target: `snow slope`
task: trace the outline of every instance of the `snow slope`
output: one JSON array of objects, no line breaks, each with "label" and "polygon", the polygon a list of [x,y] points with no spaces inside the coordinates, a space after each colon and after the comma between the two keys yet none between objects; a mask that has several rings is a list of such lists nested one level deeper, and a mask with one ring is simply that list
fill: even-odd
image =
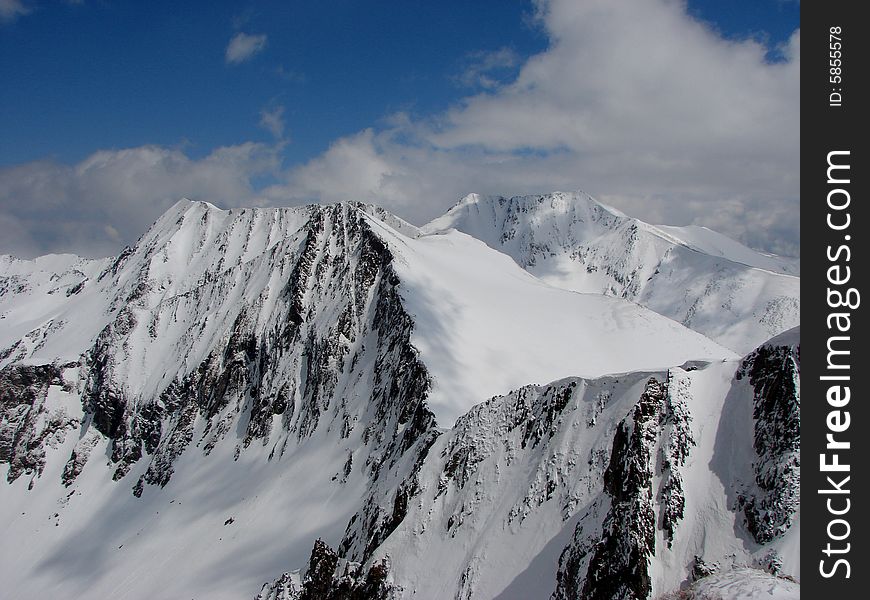
[{"label": "snow slope", "polygon": [[421,228],[428,233],[456,228],[511,256],[522,267],[552,285],[582,292],[602,293],[632,300],[704,334],[739,353],[746,353],[765,340],[799,324],[799,261],[760,253],[706,228],[653,226],[599,203],[582,192],[556,194],[506,198],[469,195],[445,214]]},{"label": "snow slope", "polygon": [[662,368],[692,359],[733,359],[734,354],[702,336],[641,306],[601,295],[580,294],[547,285],[518,267],[509,257],[456,230],[409,239],[376,224],[376,231],[386,240],[396,259],[396,270],[401,280],[405,307],[416,323],[412,340],[434,381],[428,402],[441,424],[449,427],[462,414],[482,400],[529,383],[549,381],[571,375],[593,377],[613,373]]},{"label": "snow slope", "polygon": [[130,492],[134,481],[147,469],[145,464],[134,466],[128,476],[115,482],[107,465],[111,451],[105,440],[98,440],[81,475],[69,488],[62,484],[62,470],[78,439],[76,433],[48,452],[47,467],[32,490],[24,477],[0,486],[0,504],[3,508],[0,551],[3,597],[21,599],[50,597],[109,599],[162,598],[252,598],[261,585],[291,565],[305,565],[314,539],[320,537],[336,545],[365,488],[364,478],[356,476],[340,487],[332,479],[347,458],[347,448],[320,434],[291,450],[281,459],[267,461],[269,448],[251,447],[234,460],[234,443],[219,444],[207,459],[193,448],[176,463],[174,475],[165,487],[149,487],[139,499]]},{"label": "snow slope", "polygon": [[[474,407],[434,444],[417,476],[419,493],[408,500],[409,514],[369,560],[391,556],[395,577],[407,598],[493,598],[519,600],[530,598],[633,598],[655,597],[692,581],[695,566],[713,573],[742,567],[776,568],[779,573],[799,577],[799,517],[793,506],[782,512],[788,527],[771,542],[759,543],[741,508],[740,498],[753,494],[759,457],[753,445],[756,429],[766,421],[753,416],[756,390],[746,376],[737,374],[761,359],[754,355],[742,360],[690,364],[658,372],[642,372],[591,379],[567,378],[542,386],[528,386]],[[646,579],[648,597],[609,586]],[[609,574],[592,586],[587,581],[593,560]],[[637,477],[642,484],[621,498],[610,485],[626,486]],[[617,441],[620,428],[643,435],[623,445]],[[776,343],[776,347],[790,352],[798,332]],[[624,474],[609,484],[614,469],[632,469],[646,476]],[[625,538],[616,535],[622,522],[630,525]],[[621,556],[634,542],[638,544],[629,560]],[[362,557],[358,546],[347,544],[356,560]],[[799,484],[785,488],[797,497]],[[388,492],[381,501],[387,507],[392,499]],[[791,443],[799,445],[799,431]]]},{"label": "snow slope", "polygon": [[[112,260],[85,261],[69,256],[0,260],[0,456],[8,482],[0,485],[0,578],[9,597],[170,598],[252,598],[264,584],[263,597],[308,600],[355,586],[359,598],[529,598],[558,594],[560,582],[584,581],[587,563],[570,560],[574,550],[615,536],[605,531],[615,496],[604,484],[610,462],[622,463],[617,432],[639,430],[634,413],[644,397],[658,420],[646,424],[651,436],[647,455],[631,457],[651,478],[642,495],[656,489],[651,509],[677,522],[670,549],[657,525],[648,571],[655,593],[685,581],[692,552],[724,567],[767,560],[776,551],[783,572],[797,574],[795,479],[771,487],[769,472],[793,472],[793,454],[753,450],[758,426],[774,418],[753,416],[751,403],[770,397],[775,410],[795,412],[794,372],[768,366],[792,364],[797,333],[779,339],[776,347],[740,360],[733,352],[657,313],[619,298],[573,292],[543,283],[504,254],[459,231],[425,233],[373,206],[348,203],[285,209],[221,211],[208,203],[181,201],[166,213],[134,245]],[[685,491],[685,516],[674,518],[675,492],[657,496],[675,476],[650,456],[673,456],[687,422],[696,441],[679,467]],[[665,396],[651,394],[650,377],[657,377]]]},{"label": "snow slope", "polygon": [[[35,349],[45,338],[48,327],[58,327],[48,316],[67,312],[77,296],[88,282],[93,280],[111,264],[111,259],[88,260],[72,255],[49,255],[30,260],[20,260],[8,255],[0,255],[0,349],[7,349],[20,340],[17,352]],[[81,318],[75,319],[86,321],[90,315],[73,312]],[[0,358],[5,359],[4,353],[0,351]],[[93,323],[88,323],[88,327],[93,327]],[[68,340],[68,333],[63,337]]]}]

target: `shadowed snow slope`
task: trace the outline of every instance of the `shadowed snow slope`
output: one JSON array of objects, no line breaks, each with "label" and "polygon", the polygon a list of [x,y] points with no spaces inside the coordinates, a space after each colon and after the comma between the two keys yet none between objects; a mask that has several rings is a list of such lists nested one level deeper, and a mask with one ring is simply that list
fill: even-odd
[{"label": "shadowed snow slope", "polygon": [[454,228],[472,235],[495,249],[510,255],[518,264],[546,282],[568,289],[616,296],[632,300],[704,334],[741,354],[749,351],[768,338],[799,324],[799,261],[757,252],[707,228],[654,226],[629,217],[580,192],[506,198],[469,195],[445,214],[421,228],[428,233]]}]

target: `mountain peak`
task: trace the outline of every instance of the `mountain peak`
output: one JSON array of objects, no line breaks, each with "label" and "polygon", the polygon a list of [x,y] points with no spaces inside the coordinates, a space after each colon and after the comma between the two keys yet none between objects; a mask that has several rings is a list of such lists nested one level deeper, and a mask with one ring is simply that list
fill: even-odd
[{"label": "mountain peak", "polygon": [[[431,236],[376,206],[356,203],[228,210],[184,199],[172,206],[137,242],[114,259],[90,262],[56,257],[16,262],[0,259],[0,450],[6,482],[0,485],[1,577],[11,597],[47,597],[61,588],[71,597],[167,597],[260,598],[357,597],[365,598],[434,597],[493,598],[617,598],[623,581],[648,597],[674,589],[697,572],[761,561],[795,574],[792,548],[799,540],[799,355],[797,333],[772,341],[743,360],[697,330],[741,327],[739,308],[751,305],[776,329],[789,308],[789,277],[733,263],[650,232],[581,193],[467,198],[448,215],[462,228],[474,224],[490,246],[456,228]],[[574,269],[593,283],[607,283],[608,295],[579,293],[542,282],[558,280],[558,268]],[[687,328],[662,314],[689,301]],[[437,565],[440,578],[419,565]],[[784,284],[779,298],[768,291]]]},{"label": "mountain peak", "polygon": [[739,353],[747,352],[765,339],[799,323],[799,261],[758,252],[718,233],[700,226],[675,227],[650,225],[601,203],[582,191],[509,197],[469,194],[442,216],[420,228],[425,234],[457,229],[512,257],[520,266],[548,284],[576,291],[616,296],[639,303],[708,336]]},{"label": "mountain peak", "polygon": [[488,195],[469,193],[449,209],[445,215],[437,218],[424,227],[429,231],[435,230],[448,224],[451,220],[473,211],[484,212],[520,212],[527,213],[541,211],[556,214],[588,214],[607,213],[615,217],[627,218],[625,214],[618,210],[602,203],[582,191],[578,190],[570,192],[555,191],[550,193],[514,196]]}]

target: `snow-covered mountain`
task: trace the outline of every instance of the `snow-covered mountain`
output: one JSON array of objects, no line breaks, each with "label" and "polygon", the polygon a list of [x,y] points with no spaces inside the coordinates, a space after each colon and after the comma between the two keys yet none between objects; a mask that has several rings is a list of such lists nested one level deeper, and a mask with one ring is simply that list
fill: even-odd
[{"label": "snow-covered mountain", "polygon": [[798,575],[799,361],[797,332],[786,334],[744,357],[656,312],[617,297],[578,293],[543,282],[502,252],[460,231],[421,230],[373,206],[349,203],[282,209],[220,210],[206,203],[181,201],[161,217],[137,243],[114,259],[85,260],[65,254],[28,261],[0,257],[0,462],[6,465],[6,484],[0,485],[0,578],[9,597],[172,598],[333,598],[563,598],[651,598],[709,572],[752,566]]},{"label": "snow-covered mountain", "polygon": [[[638,372],[594,378],[566,378],[543,386],[529,385],[476,406],[433,444],[424,463],[393,490],[375,491],[357,520],[378,523],[400,500],[408,515],[375,551],[365,543],[379,532],[348,530],[339,549],[350,560],[376,562],[393,557],[392,568],[406,595],[424,598],[508,598],[601,599],[655,597],[703,574],[756,565],[784,575],[799,574],[799,332],[794,329],[738,361],[694,362],[658,372]],[[419,565],[437,565],[438,577]]]},{"label": "snow-covered mountain", "polygon": [[454,228],[467,233],[514,258],[516,262],[542,280],[565,289],[618,296],[640,304],[704,334],[739,353],[745,353],[772,336],[799,324],[800,307],[799,264],[797,260],[759,253],[704,227],[652,226],[598,202],[582,192],[504,198],[470,194],[442,216],[422,227],[427,233]]}]

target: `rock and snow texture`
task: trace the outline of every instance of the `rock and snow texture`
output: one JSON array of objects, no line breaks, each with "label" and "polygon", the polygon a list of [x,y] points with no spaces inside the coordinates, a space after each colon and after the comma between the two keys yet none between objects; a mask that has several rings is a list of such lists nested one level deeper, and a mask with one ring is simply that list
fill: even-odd
[{"label": "rock and snow texture", "polygon": [[758,569],[744,567],[712,575],[701,579],[690,588],[692,594],[690,598],[697,600],[800,600],[800,585],[793,579],[786,577],[779,577]]},{"label": "rock and snow texture", "polygon": [[[164,215],[139,242],[85,284],[66,303],[30,303],[54,292],[40,288],[3,301],[12,305],[7,318],[28,324],[0,334],[0,348],[10,361],[43,364],[57,360],[76,361],[86,352],[92,364],[90,387],[103,385],[94,377],[114,377],[128,400],[155,398],[174,389],[170,383],[185,384],[192,371],[208,374],[225,364],[251,362],[257,354],[269,355],[296,331],[297,322],[325,323],[318,335],[344,347],[319,352],[350,352],[352,329],[359,328],[380,260],[387,262],[403,307],[413,321],[412,345],[421,353],[434,386],[427,403],[445,427],[475,403],[527,383],[543,382],[570,375],[593,377],[611,372],[661,368],[690,359],[735,357],[726,348],[642,307],[599,295],[574,293],[544,284],[502,254],[461,232],[419,236],[414,228],[368,206],[343,205],[327,208],[222,211],[205,203],[181,202]],[[272,380],[277,374],[259,364],[262,376]],[[212,353],[220,345],[229,346],[222,357]]]},{"label": "rock and snow texture", "polygon": [[800,306],[799,265],[797,260],[759,253],[711,230],[695,226],[683,227],[653,226],[604,205],[580,192],[520,197],[483,197],[472,193],[442,216],[423,227],[424,232],[444,231],[453,228],[468,233],[509,256],[541,280],[570,290],[611,295],[634,301],[683,324],[744,355],[765,340],[799,324]]},{"label": "rock and snow texture", "polygon": [[[385,468],[425,444],[436,420],[423,401],[431,380],[409,340],[414,325],[402,306],[388,248],[370,230],[365,211],[351,205],[268,211],[221,211],[203,203],[183,202],[164,215],[134,247],[81,278],[85,284],[63,304],[39,300],[54,288],[18,282],[11,293],[25,296],[22,303],[4,296],[4,315],[29,329],[2,329],[5,360],[0,364],[3,461],[9,463],[2,497],[4,528],[1,568],[8,592],[18,598],[52,595],[111,598],[122,590],[131,597],[244,597],[291,564],[304,564],[315,536],[336,543],[366,490]],[[52,280],[37,270],[36,281]]]},{"label": "rock and snow texture", "polygon": [[[740,372],[753,367],[757,352],[740,361],[692,363],[659,372],[641,372],[590,379],[568,378],[543,386],[528,386],[476,406],[435,442],[414,480],[415,496],[402,498],[409,514],[375,553],[365,553],[360,542],[366,537],[352,534],[344,540],[350,560],[403,556],[405,560],[392,562],[396,580],[420,598],[529,598],[629,600],[651,598],[690,584],[705,564],[712,571],[754,566],[781,575],[800,576],[798,506],[784,502],[778,522],[784,524],[768,539],[757,541],[755,525],[746,515],[744,498],[769,461],[753,445],[757,430],[775,430],[781,417],[758,409],[766,402]],[[401,492],[381,494],[380,510],[385,513]],[[790,343],[764,347],[777,354],[797,350]],[[788,494],[798,494],[799,481],[784,482]],[[440,565],[437,578],[418,565]],[[789,451],[778,454],[777,464],[790,464]],[[799,388],[792,388],[791,406],[799,406]],[[366,521],[376,497],[359,519]],[[552,582],[550,589],[542,590],[542,581]]]},{"label": "rock and snow texture", "polygon": [[[719,570],[749,565],[798,576],[799,357],[797,332],[782,336],[743,357],[658,313],[617,297],[578,293],[546,284],[502,253],[460,231],[424,232],[375,207],[351,203],[283,209],[222,211],[206,203],[182,201],[165,213],[135,245],[113,259],[89,261],[66,255],[23,261],[0,256],[0,463],[7,465],[0,491],[0,578],[11,597],[244,598],[282,599],[517,598],[545,597],[644,598],[689,584],[700,563]],[[723,254],[737,252],[723,240],[703,237],[692,242]]]}]

